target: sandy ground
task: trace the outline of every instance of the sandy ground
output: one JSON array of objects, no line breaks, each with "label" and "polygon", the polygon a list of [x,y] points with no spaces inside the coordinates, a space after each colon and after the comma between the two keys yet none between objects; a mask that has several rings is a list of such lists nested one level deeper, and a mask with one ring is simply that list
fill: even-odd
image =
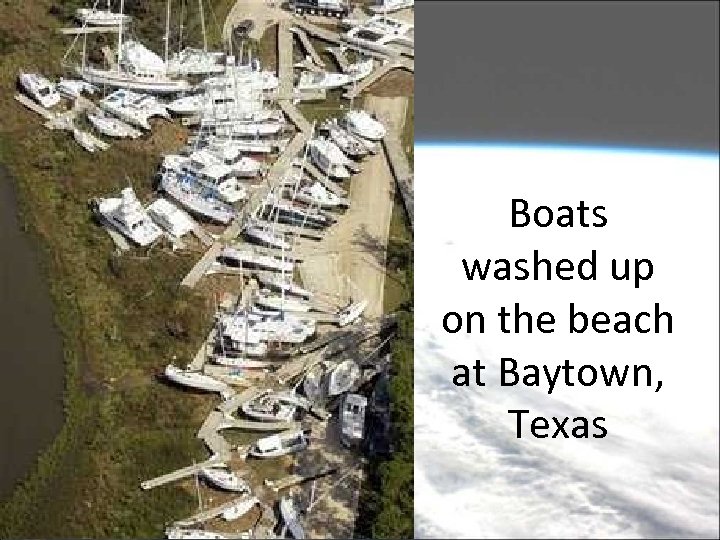
[{"label": "sandy ground", "polygon": [[[376,318],[382,315],[385,268],[385,253],[393,204],[394,181],[385,153],[381,151],[366,158],[361,164],[362,171],[352,177],[349,196],[350,207],[337,224],[333,226],[321,241],[299,240],[296,248],[305,257],[299,271],[306,287],[319,293],[324,297],[337,299],[341,303],[350,300],[366,299],[369,303],[364,315],[369,318]],[[403,125],[408,98],[368,96],[364,102],[367,109],[389,119],[396,125]]]}]

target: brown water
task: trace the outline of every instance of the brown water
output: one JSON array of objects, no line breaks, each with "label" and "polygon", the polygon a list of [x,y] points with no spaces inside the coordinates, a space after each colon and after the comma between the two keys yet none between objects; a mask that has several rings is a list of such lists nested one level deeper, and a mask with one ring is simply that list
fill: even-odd
[{"label": "brown water", "polygon": [[14,186],[5,169],[0,164],[0,501],[8,496],[16,484],[30,472],[39,453],[50,443],[61,427],[63,419],[64,368],[60,333],[54,323],[52,305],[48,286],[43,277],[37,249],[29,235],[23,232],[17,217],[17,207]]}]

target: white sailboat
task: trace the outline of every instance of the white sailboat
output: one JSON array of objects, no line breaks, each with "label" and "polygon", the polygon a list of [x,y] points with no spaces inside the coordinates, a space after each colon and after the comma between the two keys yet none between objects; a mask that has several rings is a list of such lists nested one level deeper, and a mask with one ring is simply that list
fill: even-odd
[{"label": "white sailboat", "polygon": [[91,112],[87,111],[87,117],[90,123],[97,131],[106,136],[117,138],[125,138],[127,137],[135,139],[141,136],[142,132],[117,118],[111,117],[100,111]]},{"label": "white sailboat", "polygon": [[308,298],[312,297],[312,292],[291,281],[291,279],[269,274],[262,274],[257,276],[258,281],[266,287],[283,291],[287,294],[291,294],[302,297]]},{"label": "white sailboat", "polygon": [[294,269],[294,263],[290,261],[282,261],[272,256],[259,254],[250,249],[245,249],[229,247],[224,247],[219,257],[221,259],[232,262],[237,266],[241,266],[244,268],[255,268],[263,270],[280,271],[288,272],[292,273]]},{"label": "white sailboat", "polygon": [[234,219],[237,213],[234,208],[221,200],[207,189],[202,186],[190,175],[180,174],[173,170],[168,169],[161,172],[160,186],[163,191],[191,213],[207,220],[227,225]]},{"label": "white sailboat", "polygon": [[20,85],[26,93],[43,107],[48,109],[53,107],[60,102],[61,97],[56,88],[50,81],[41,75],[36,73],[20,73],[18,79]]},{"label": "white sailboat", "polygon": [[214,486],[227,491],[242,492],[250,493],[250,487],[248,483],[231,470],[218,468],[205,468],[200,471],[200,474],[206,481]]},{"label": "white sailboat", "polygon": [[311,309],[311,305],[306,301],[298,298],[288,297],[284,295],[279,295],[273,294],[269,291],[261,289],[255,297],[255,303],[260,307],[272,310],[298,312],[309,312]]},{"label": "white sailboat", "polygon": [[181,369],[171,364],[166,366],[165,375],[168,379],[180,385],[212,392],[225,393],[229,391],[230,387],[225,383],[214,378],[196,371],[186,370]]},{"label": "white sailboat", "polygon": [[[172,94],[190,91],[191,85],[187,80],[170,77],[167,68],[170,11],[168,1],[168,8],[165,39],[166,45],[166,57],[165,61],[137,41],[131,40],[123,42],[123,23],[117,24],[118,28],[117,57],[114,68],[104,69],[90,66],[86,64],[85,44],[83,48],[82,65],[75,68],[80,76],[88,82],[98,86],[107,86],[143,92],[163,94]],[[124,15],[124,0],[120,2],[120,16]]]},{"label": "white sailboat", "polygon": [[350,173],[347,167],[349,163],[347,158],[339,148],[332,142],[324,138],[316,138],[308,142],[309,151],[311,159],[321,172],[331,177],[343,180],[350,178]]},{"label": "white sailboat", "polygon": [[349,133],[338,124],[337,119],[331,121],[326,123],[322,128],[328,131],[329,138],[347,155],[352,158],[361,158],[369,153],[368,146]]},{"label": "white sailboat", "polygon": [[252,510],[260,501],[255,497],[247,497],[239,500],[233,505],[222,512],[221,516],[224,520],[229,521],[236,520],[242,517]]},{"label": "white sailboat", "polygon": [[122,190],[120,198],[103,198],[95,199],[92,203],[95,212],[101,220],[118,230],[122,234],[140,246],[147,246],[151,244],[161,236],[162,231],[150,218],[140,203],[131,187],[127,187]]}]

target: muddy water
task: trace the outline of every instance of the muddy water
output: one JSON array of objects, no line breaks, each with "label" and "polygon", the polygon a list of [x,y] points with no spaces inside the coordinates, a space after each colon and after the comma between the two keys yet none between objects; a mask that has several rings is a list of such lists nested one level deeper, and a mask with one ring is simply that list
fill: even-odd
[{"label": "muddy water", "polygon": [[54,323],[49,288],[42,275],[37,248],[30,237],[22,231],[17,216],[16,198],[12,181],[4,168],[0,164],[0,501],[7,497],[15,485],[29,473],[39,453],[49,444],[60,429],[63,419],[62,397],[64,384],[64,370],[60,334]]}]

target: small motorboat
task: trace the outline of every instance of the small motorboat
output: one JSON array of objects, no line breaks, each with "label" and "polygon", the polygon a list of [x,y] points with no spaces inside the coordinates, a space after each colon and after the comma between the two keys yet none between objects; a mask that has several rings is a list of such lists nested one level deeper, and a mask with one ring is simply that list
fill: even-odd
[{"label": "small motorboat", "polygon": [[362,441],[364,435],[365,413],[368,402],[367,398],[359,394],[348,393],[343,397],[341,408],[341,441],[344,445],[349,447],[359,445]]},{"label": "small motorboat", "polygon": [[227,491],[244,492],[249,493],[250,489],[249,484],[235,473],[229,469],[215,468],[206,468],[201,470],[200,474],[206,481],[214,486]]},{"label": "small motorboat", "polygon": [[360,376],[360,367],[352,360],[345,360],[337,365],[330,373],[328,379],[328,385],[327,392],[329,396],[336,396],[347,392],[351,390],[358,380]]},{"label": "small motorboat", "polygon": [[289,431],[273,435],[259,439],[249,450],[249,455],[259,458],[274,458],[305,450],[309,444],[309,437],[306,431],[299,430],[297,431]]},{"label": "small motorboat", "polygon": [[84,93],[90,95],[94,95],[98,90],[94,85],[82,80],[74,80],[61,78],[56,87],[61,94],[71,99],[75,99],[79,97]]},{"label": "small motorboat", "polygon": [[176,238],[179,238],[191,232],[195,227],[195,223],[189,215],[166,199],[159,198],[147,207],[147,211],[152,219],[172,236]]},{"label": "small motorboat", "polygon": [[281,396],[276,396],[272,390],[266,390],[258,396],[242,404],[241,408],[244,414],[253,419],[262,421],[281,422],[288,422],[292,420],[296,411],[296,405],[282,400]]},{"label": "small motorboat", "polygon": [[90,201],[97,216],[104,222],[116,229],[122,234],[140,246],[145,247],[156,241],[162,234],[162,230],[154,223],[140,203],[131,186],[122,190],[120,198],[101,198]]},{"label": "small motorboat", "polygon": [[383,138],[386,133],[386,129],[383,125],[364,110],[349,110],[345,116],[345,123],[350,131],[362,137],[373,141],[377,141]]},{"label": "small motorboat", "polygon": [[36,73],[20,73],[18,81],[21,87],[28,95],[46,109],[52,108],[60,102],[61,97],[56,88],[50,81],[41,75]]}]

